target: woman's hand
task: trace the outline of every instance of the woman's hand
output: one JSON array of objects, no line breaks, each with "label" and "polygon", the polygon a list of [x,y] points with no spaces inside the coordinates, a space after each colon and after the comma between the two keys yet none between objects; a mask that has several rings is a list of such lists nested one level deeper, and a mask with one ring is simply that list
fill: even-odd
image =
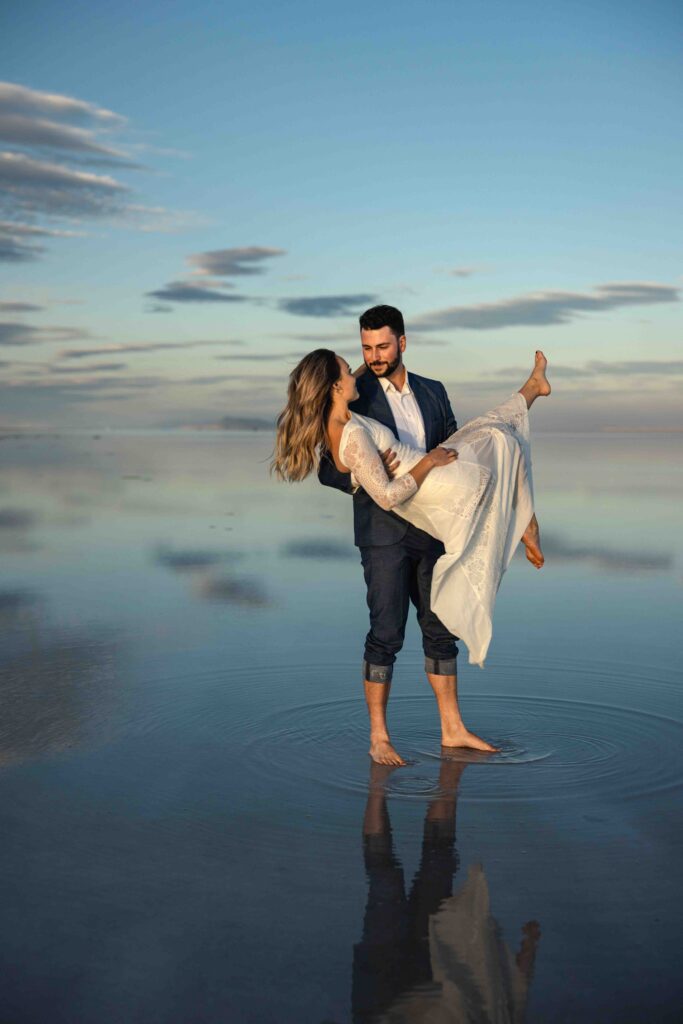
[{"label": "woman's hand", "polygon": [[427,453],[430,459],[433,467],[438,467],[448,465],[455,461],[458,456],[457,450],[438,446]]}]

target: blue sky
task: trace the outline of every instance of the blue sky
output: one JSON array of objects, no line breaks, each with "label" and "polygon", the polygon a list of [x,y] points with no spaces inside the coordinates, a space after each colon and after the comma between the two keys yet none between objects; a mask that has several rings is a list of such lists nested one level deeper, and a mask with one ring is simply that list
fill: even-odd
[{"label": "blue sky", "polygon": [[0,272],[0,428],[9,430],[202,425],[233,417],[271,418],[282,405],[287,374],[301,354],[321,344],[335,348],[353,361],[358,350],[357,315],[376,300],[399,305],[407,320],[409,369],[444,380],[461,423],[518,386],[537,346],[545,350],[555,371],[555,396],[536,416],[539,429],[680,428],[681,382],[681,51],[683,8],[672,2],[276,4],[184,2],[55,5],[30,1],[0,13]]}]

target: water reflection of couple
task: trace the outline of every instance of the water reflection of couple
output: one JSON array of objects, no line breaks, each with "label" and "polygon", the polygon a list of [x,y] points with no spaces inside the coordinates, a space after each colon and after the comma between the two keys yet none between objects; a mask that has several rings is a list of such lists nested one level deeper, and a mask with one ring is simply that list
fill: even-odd
[{"label": "water reflection of couple", "polygon": [[498,924],[490,913],[488,885],[481,864],[473,864],[461,889],[453,895],[453,877],[459,865],[455,844],[457,787],[465,764],[443,759],[440,768],[440,796],[430,802],[425,818],[420,863],[407,896],[402,868],[394,849],[382,775],[394,769],[374,764],[363,826],[363,851],[369,887],[361,941],[354,947],[352,993],[352,1024],[481,1024],[518,1024],[523,1020],[540,929],[537,921],[524,924],[519,950],[514,955],[502,938]]},{"label": "water reflection of couple", "polygon": [[320,482],[354,494],[354,531],[365,574],[371,627],[366,639],[363,670],[371,733],[370,755],[377,763],[405,764],[391,743],[385,717],[394,661],[402,646],[410,600],[415,604],[422,633],[426,673],[438,701],[443,746],[493,751],[494,747],[465,728],[457,703],[456,638],[465,640],[472,663],[483,665],[491,637],[493,606],[501,579],[521,539],[530,562],[538,568],[544,563],[533,506],[528,411],[536,398],[550,393],[543,353],[537,352],[532,373],[522,388],[498,407],[458,429],[443,384],[407,372],[402,359],[407,344],[401,311],[389,306],[377,306],[360,316],[363,366],[353,374],[346,360],[327,349],[317,349],[302,359],[290,375],[287,405],[279,418],[273,468],[282,479],[298,482],[318,466]]}]

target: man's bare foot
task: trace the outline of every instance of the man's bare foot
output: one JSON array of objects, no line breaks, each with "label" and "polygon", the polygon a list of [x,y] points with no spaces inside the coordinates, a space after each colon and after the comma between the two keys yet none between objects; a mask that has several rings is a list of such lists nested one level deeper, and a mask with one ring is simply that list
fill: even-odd
[{"label": "man's bare foot", "polygon": [[538,523],[535,515],[533,515],[526,530],[521,539],[526,549],[526,558],[537,568],[541,568],[544,563],[544,556],[541,549]]},{"label": "man's bare foot", "polygon": [[386,765],[404,765],[407,763],[397,752],[389,740],[371,740],[371,745],[368,751],[373,761],[379,764]]},{"label": "man's bare foot", "polygon": [[546,375],[547,363],[547,359],[541,350],[536,350],[535,355],[535,365],[529,380],[535,383],[537,387],[539,396],[548,396],[551,392],[551,387]]},{"label": "man's bare foot", "polygon": [[395,764],[380,764],[371,759],[370,766],[370,774],[369,787],[371,791],[383,791],[386,783],[390,777],[399,765]]},{"label": "man's bare foot", "polygon": [[489,752],[496,752],[500,749],[495,747],[463,727],[461,730],[456,731],[446,736],[442,736],[442,749],[446,750],[456,748],[465,748]]}]

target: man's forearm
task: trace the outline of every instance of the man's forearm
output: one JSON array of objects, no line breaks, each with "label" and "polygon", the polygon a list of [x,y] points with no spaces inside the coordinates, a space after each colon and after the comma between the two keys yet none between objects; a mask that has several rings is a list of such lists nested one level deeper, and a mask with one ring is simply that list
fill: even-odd
[{"label": "man's forearm", "polygon": [[318,469],[318,478],[321,484],[341,490],[345,493],[352,494],[356,488],[353,485],[350,473],[341,473],[334,464],[330,456],[329,452],[323,452]]}]

